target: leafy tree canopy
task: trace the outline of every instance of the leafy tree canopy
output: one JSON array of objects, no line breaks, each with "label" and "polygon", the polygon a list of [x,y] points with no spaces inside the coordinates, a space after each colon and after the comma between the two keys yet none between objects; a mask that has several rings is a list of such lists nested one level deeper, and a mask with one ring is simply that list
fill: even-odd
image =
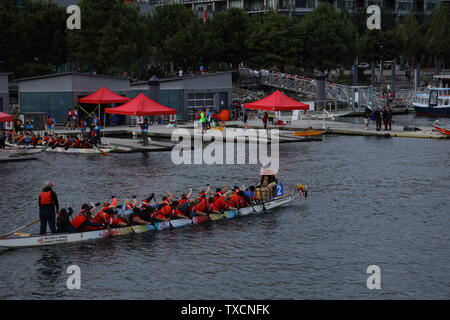
[{"label": "leafy tree canopy", "polygon": [[310,13],[305,16],[301,22],[300,32],[303,40],[305,49],[302,56],[305,66],[312,69],[315,68],[324,71],[342,66],[351,64],[354,59],[356,50],[356,30],[348,16],[342,13],[338,13],[332,5],[322,3]]}]

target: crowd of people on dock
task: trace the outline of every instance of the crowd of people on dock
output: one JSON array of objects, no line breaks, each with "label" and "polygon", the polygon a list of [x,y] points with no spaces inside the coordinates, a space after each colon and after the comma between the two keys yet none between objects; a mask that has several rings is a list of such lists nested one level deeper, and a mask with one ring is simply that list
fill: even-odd
[{"label": "crowd of people on dock", "polygon": [[[109,201],[101,203],[84,203],[77,214],[71,206],[60,209],[57,195],[52,188],[54,184],[47,181],[39,195],[39,215],[41,224],[40,235],[46,234],[48,224],[52,233],[81,232],[123,227],[134,225],[144,225],[176,219],[191,219],[195,216],[204,216],[208,217],[212,214],[223,214],[228,210],[236,210],[267,202],[275,197],[275,191],[278,181],[275,175],[263,175],[260,182],[256,185],[245,188],[236,186],[230,189],[226,186],[217,189],[213,192],[209,185],[195,196],[192,189],[178,197],[168,192],[158,201],[153,193],[139,201],[135,195],[130,199],[125,199],[122,203],[113,195]],[[298,187],[300,192],[305,192],[304,189]]]},{"label": "crowd of people on dock", "polygon": [[374,120],[376,124],[376,130],[381,132],[382,128],[382,123],[384,126],[384,130],[388,131],[392,130],[392,122],[393,122],[392,118],[393,112],[391,106],[383,106],[385,107],[378,106],[374,111],[370,106],[366,107],[363,115],[364,121],[364,126],[367,131],[369,128],[369,120]]}]

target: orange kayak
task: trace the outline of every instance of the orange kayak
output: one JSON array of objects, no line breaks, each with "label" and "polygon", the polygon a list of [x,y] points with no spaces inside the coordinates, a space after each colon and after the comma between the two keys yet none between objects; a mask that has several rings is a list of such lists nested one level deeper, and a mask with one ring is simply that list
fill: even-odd
[{"label": "orange kayak", "polygon": [[323,130],[310,130],[298,131],[294,131],[292,135],[295,136],[319,136],[325,134],[327,131],[328,133],[329,128],[327,128]]}]

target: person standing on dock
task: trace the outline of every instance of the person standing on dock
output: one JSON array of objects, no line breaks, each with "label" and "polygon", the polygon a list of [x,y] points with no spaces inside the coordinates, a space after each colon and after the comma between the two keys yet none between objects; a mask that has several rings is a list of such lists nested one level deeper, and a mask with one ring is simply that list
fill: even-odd
[{"label": "person standing on dock", "polygon": [[206,110],[206,128],[207,130],[211,128],[211,113],[208,107]]},{"label": "person standing on dock", "polygon": [[381,130],[382,119],[381,106],[378,106],[374,113],[374,118],[376,122],[376,130],[379,131]]},{"label": "person standing on dock", "polygon": [[50,115],[48,115],[46,124],[47,126],[47,132],[50,134],[54,134],[54,127],[56,123],[55,119]]},{"label": "person standing on dock", "polygon": [[1,129],[0,134],[0,149],[5,149],[5,143],[7,136],[4,129]]},{"label": "person standing on dock", "polygon": [[143,142],[143,146],[148,146],[148,131],[149,125],[147,117],[142,124],[141,122],[140,128],[141,126],[141,131]]},{"label": "person standing on dock", "polygon": [[387,116],[388,126],[388,130],[391,131],[392,129],[392,120],[393,112],[392,107],[389,106],[387,109]]},{"label": "person standing on dock", "polygon": [[384,106],[381,112],[383,124],[384,126],[384,130],[388,131],[388,113],[387,108],[388,107]]},{"label": "person standing on dock", "polygon": [[363,116],[364,120],[364,124],[365,130],[368,130],[369,120],[370,116],[372,111],[369,106],[366,106]]},{"label": "person standing on dock", "polygon": [[201,124],[202,128],[202,133],[204,133],[207,129],[206,117],[206,113],[205,109],[203,109],[200,114],[200,120],[199,120]]},{"label": "person standing on dock", "polygon": [[267,128],[268,115],[267,112],[264,112],[262,119],[263,125],[264,125],[264,129],[268,129]]},{"label": "person standing on dock", "polygon": [[39,206],[40,228],[40,235],[46,235],[47,224],[49,225],[51,233],[56,233],[56,214],[59,210],[59,206],[58,199],[56,193],[51,189],[54,185],[52,182],[48,181],[44,184],[43,189],[39,195]]},{"label": "person standing on dock", "polygon": [[86,128],[87,124],[85,120],[82,118],[80,118],[80,122],[79,125],[81,132],[81,136],[84,137],[86,136]]}]

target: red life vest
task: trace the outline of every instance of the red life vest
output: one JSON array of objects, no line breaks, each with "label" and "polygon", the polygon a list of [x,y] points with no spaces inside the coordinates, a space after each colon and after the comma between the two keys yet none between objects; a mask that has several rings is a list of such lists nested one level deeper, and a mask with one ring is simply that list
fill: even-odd
[{"label": "red life vest", "polygon": [[214,201],[211,209],[214,211],[219,211],[219,212],[226,208],[225,201],[222,197],[216,197]]},{"label": "red life vest", "polygon": [[50,191],[44,191],[40,193],[40,205],[51,205],[53,201],[52,196],[52,192]]},{"label": "red life vest", "polygon": [[99,211],[96,215],[93,220],[93,222],[101,224],[105,223],[106,224],[110,224],[111,220],[111,217],[107,213],[103,211]]},{"label": "red life vest", "polygon": [[240,196],[238,194],[234,194],[231,198],[230,201],[230,205],[237,208],[241,208],[246,206],[245,200]]},{"label": "red life vest", "polygon": [[174,215],[177,216],[184,217],[185,215],[184,213],[177,208],[174,210]]},{"label": "red life vest", "polygon": [[157,210],[153,217],[157,219],[161,219],[161,220],[174,218],[173,217],[173,212],[172,214],[173,208],[171,205],[166,205],[161,208]]},{"label": "red life vest", "polygon": [[84,210],[79,213],[78,214],[71,222],[72,226],[77,229],[87,220],[87,217],[83,214],[84,212]]},{"label": "red life vest", "polygon": [[145,209],[149,207],[150,206],[151,206],[150,202],[146,201],[148,200],[143,200],[141,204],[141,208]]},{"label": "red life vest", "polygon": [[115,218],[113,221],[112,219],[111,225],[113,226],[117,226],[122,223],[126,223],[125,224],[127,223],[122,219],[119,217]]},{"label": "red life vest", "polygon": [[206,213],[209,209],[210,208],[210,204],[207,198],[201,197],[200,199],[199,197],[199,202],[193,207],[193,211],[196,212]]},{"label": "red life vest", "polygon": [[47,120],[47,124],[48,126],[52,126],[53,124],[53,119],[52,118],[48,118]]},{"label": "red life vest", "polygon": [[[112,220],[110,216],[105,212],[100,210],[92,220],[93,223],[102,224],[107,224],[111,225],[112,224]],[[104,227],[102,226],[89,226],[88,225],[87,230],[92,231],[104,229]]]}]

